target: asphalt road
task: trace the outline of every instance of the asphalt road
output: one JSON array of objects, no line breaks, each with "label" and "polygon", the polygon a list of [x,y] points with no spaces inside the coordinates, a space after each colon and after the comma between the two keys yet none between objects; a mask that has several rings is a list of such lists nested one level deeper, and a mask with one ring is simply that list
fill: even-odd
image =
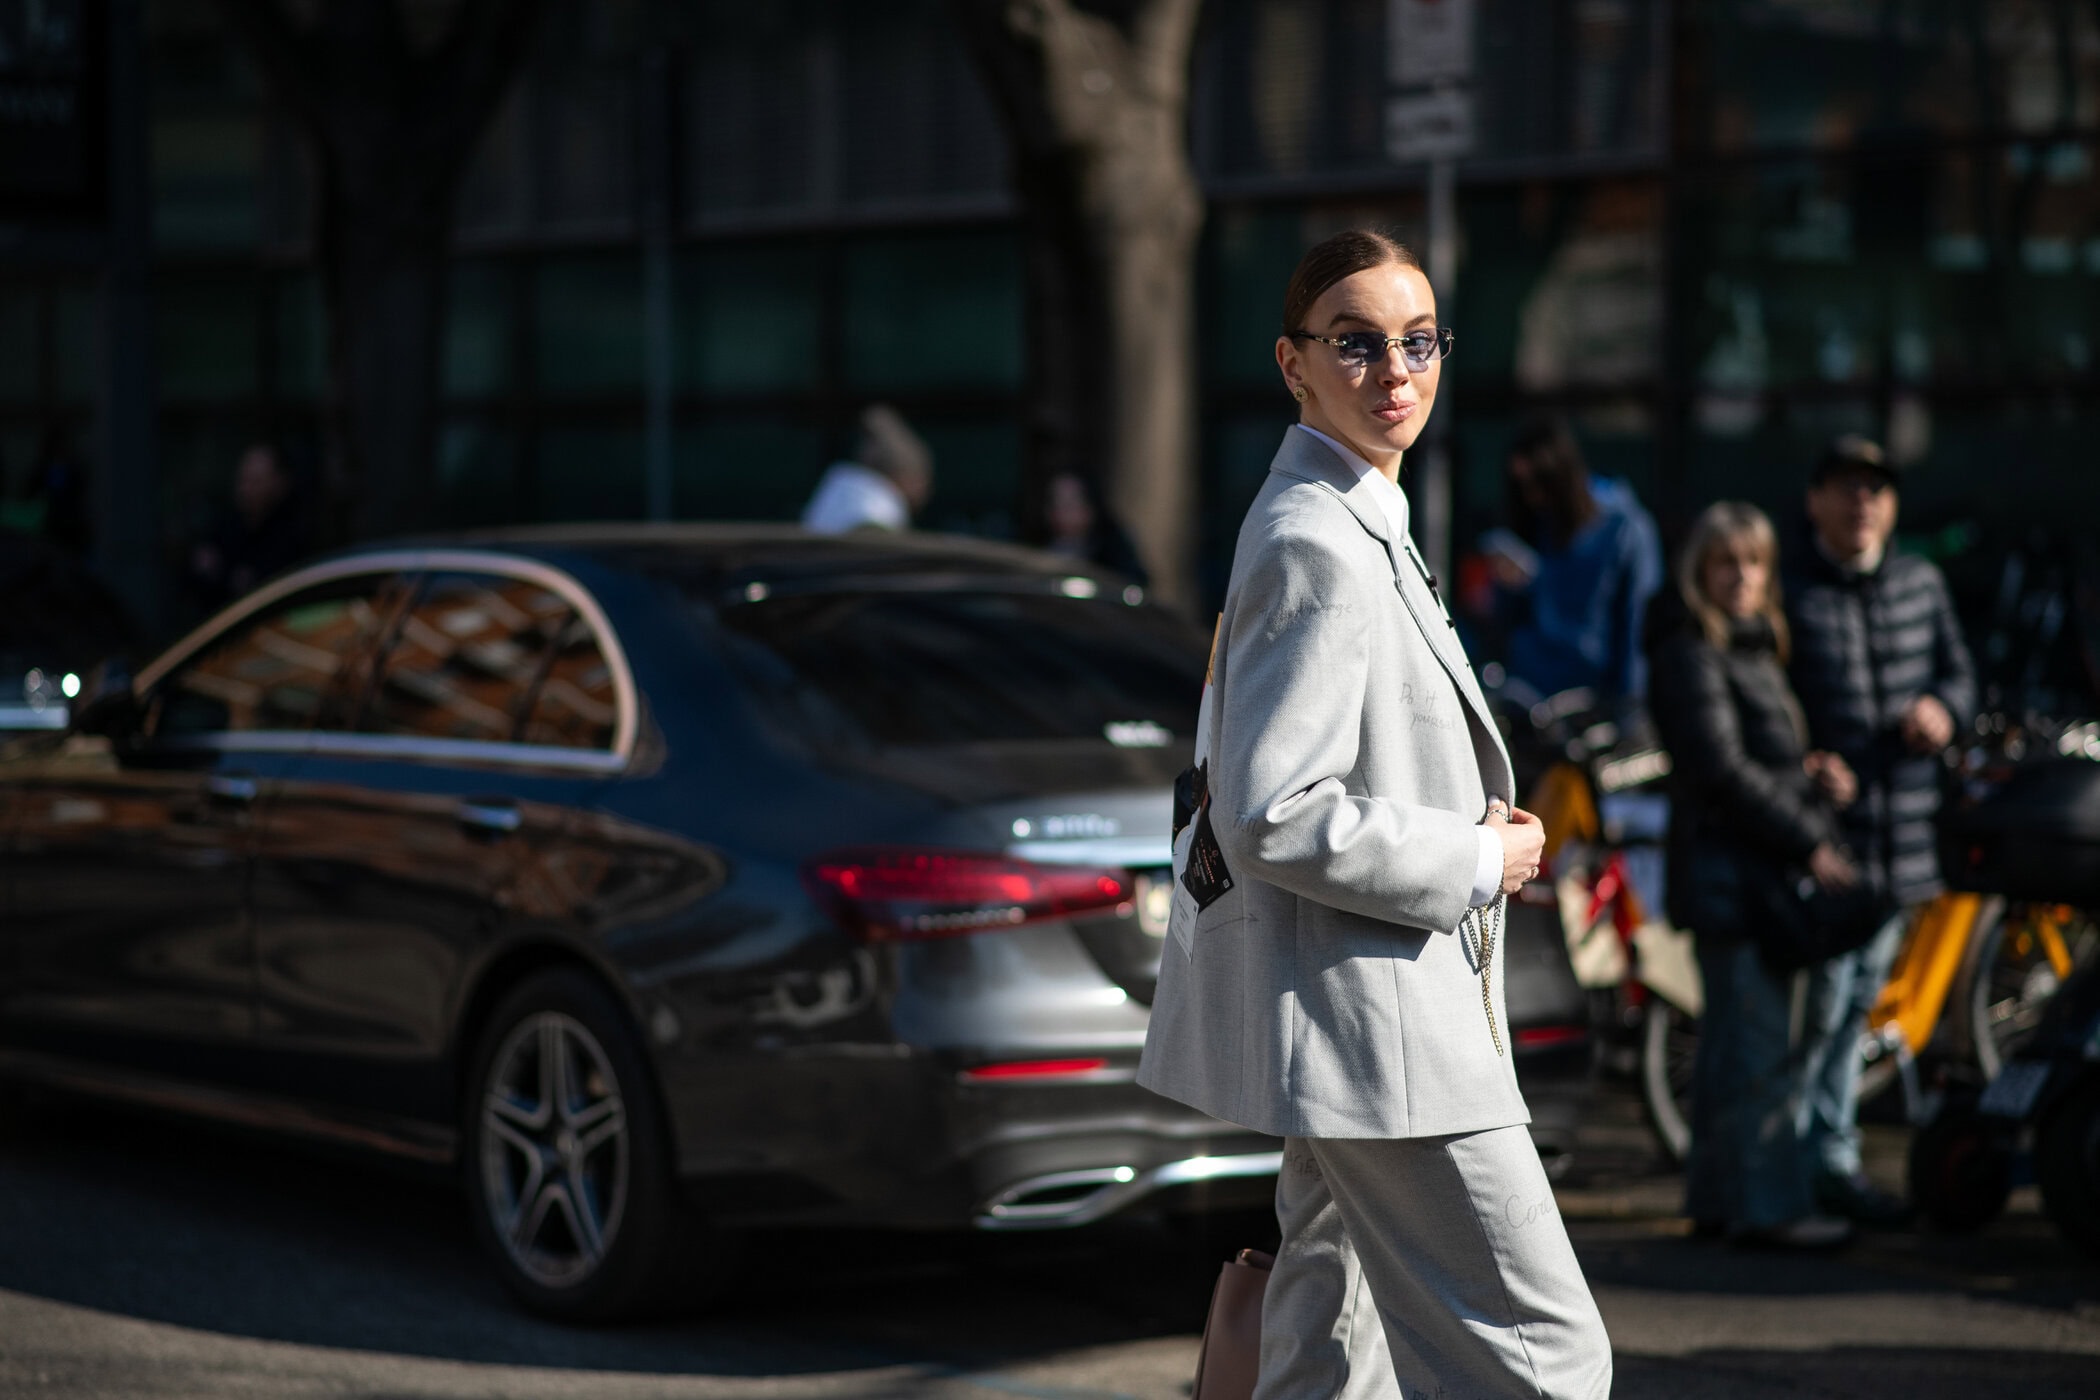
[{"label": "asphalt road", "polygon": [[[989,1238],[791,1235],[752,1242],[726,1307],[629,1329],[556,1328],[515,1312],[479,1265],[458,1198],[441,1184],[250,1139],[100,1109],[18,1104],[0,1111],[0,1397],[396,1400],[801,1397],[1080,1400],[1185,1396],[1219,1243],[1134,1223],[1088,1236]],[[2002,1394],[2029,1400],[2100,1396],[2100,1271],[2059,1241],[2024,1191],[2008,1217],[1975,1238],[1890,1234],[1822,1259],[1749,1254],[1684,1238],[1672,1178],[1659,1170],[1626,1100],[1608,1096],[1560,1199],[1617,1347],[1620,1397],[1898,1396],[1911,1400]],[[1899,1130],[1876,1133],[1876,1171],[1893,1173]],[[1259,1233],[1264,1223],[1252,1218],[1222,1226],[1221,1239]]]}]

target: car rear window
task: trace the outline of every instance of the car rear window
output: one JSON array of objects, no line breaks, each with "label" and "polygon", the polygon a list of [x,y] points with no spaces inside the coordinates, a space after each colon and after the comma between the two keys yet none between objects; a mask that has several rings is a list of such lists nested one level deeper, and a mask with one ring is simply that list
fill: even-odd
[{"label": "car rear window", "polygon": [[736,604],[720,610],[749,680],[766,698],[792,706],[814,737],[843,725],[865,740],[884,745],[930,745],[1090,738],[1135,747],[1163,745],[1193,732],[1207,657],[1205,637],[1165,609],[1108,598],[1073,598],[1060,593],[954,590],[805,593]]}]

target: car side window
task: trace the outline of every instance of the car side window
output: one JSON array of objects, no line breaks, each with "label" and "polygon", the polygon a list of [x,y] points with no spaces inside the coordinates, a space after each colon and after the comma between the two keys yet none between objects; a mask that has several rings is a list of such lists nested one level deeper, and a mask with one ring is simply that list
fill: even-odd
[{"label": "car side window", "polygon": [[500,743],[531,743],[571,748],[610,748],[616,711],[610,673],[591,626],[562,595],[532,580],[491,573],[457,572],[433,575],[402,620],[359,725],[364,731],[405,737]]},{"label": "car side window", "polygon": [[572,612],[554,641],[548,663],[530,707],[523,739],[527,743],[582,749],[610,749],[614,742],[618,708],[611,668],[595,631],[587,619]]},{"label": "car side window", "polygon": [[405,585],[399,576],[389,573],[338,578],[301,590],[231,625],[161,680],[148,700],[144,732],[159,739],[228,732],[302,732],[340,724],[354,699],[359,669],[365,668],[399,607]]}]

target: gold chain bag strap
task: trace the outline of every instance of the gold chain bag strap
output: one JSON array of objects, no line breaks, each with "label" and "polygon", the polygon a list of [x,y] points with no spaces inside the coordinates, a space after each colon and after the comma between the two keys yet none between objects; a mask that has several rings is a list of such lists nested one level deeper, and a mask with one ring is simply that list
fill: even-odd
[{"label": "gold chain bag strap", "polygon": [[1494,1010],[1492,996],[1492,963],[1495,945],[1503,926],[1506,896],[1499,892],[1488,904],[1468,911],[1468,918],[1473,924],[1479,943],[1479,957],[1482,1003],[1493,1042],[1499,1057],[1505,1052]]}]

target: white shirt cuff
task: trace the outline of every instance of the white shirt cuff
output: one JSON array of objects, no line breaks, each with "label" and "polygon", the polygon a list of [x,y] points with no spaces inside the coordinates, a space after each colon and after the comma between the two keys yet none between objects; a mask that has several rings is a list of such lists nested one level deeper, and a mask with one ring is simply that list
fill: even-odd
[{"label": "white shirt cuff", "polygon": [[1500,890],[1504,865],[1504,854],[1502,842],[1494,829],[1484,825],[1479,828],[1479,851],[1470,902],[1470,907],[1481,907],[1489,904]]}]

